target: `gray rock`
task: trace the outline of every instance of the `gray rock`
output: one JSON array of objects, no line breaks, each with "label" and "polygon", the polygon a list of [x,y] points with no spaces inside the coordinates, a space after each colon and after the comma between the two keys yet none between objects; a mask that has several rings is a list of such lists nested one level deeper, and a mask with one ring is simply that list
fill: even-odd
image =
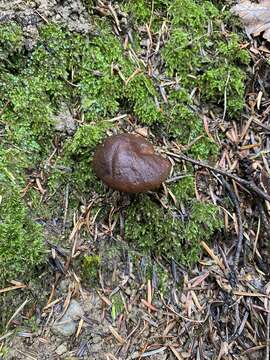
[{"label": "gray rock", "polygon": [[70,135],[71,135],[75,132],[76,128],[76,123],[67,105],[63,104],[58,115],[54,118],[55,128],[56,130],[61,132],[65,132]]},{"label": "gray rock", "polygon": [[61,293],[64,293],[68,291],[68,289],[70,281],[67,279],[63,279],[60,283],[59,285],[59,289]]},{"label": "gray rock", "polygon": [[24,44],[27,50],[30,51],[34,48],[38,40],[39,35],[38,31],[36,27],[31,25],[25,26],[23,30],[25,39]]},{"label": "gray rock", "polygon": [[72,299],[68,308],[66,312],[62,318],[57,322],[53,325],[52,331],[57,335],[61,335],[67,337],[71,336],[72,335],[76,332],[78,321],[83,315],[83,311],[80,304],[76,301],[77,300]]},{"label": "gray rock", "polygon": [[67,28],[71,31],[74,31],[82,33],[88,33],[93,30],[88,12],[82,0],[66,0],[62,1],[56,0],[36,0],[32,1],[12,0],[0,0],[0,21],[15,20],[24,26],[24,27],[31,24],[38,27],[45,22],[56,22]]},{"label": "gray rock", "polygon": [[68,349],[67,348],[66,344],[64,343],[60,345],[60,347],[59,345],[55,351],[56,354],[60,356],[67,352]]},{"label": "gray rock", "polygon": [[102,341],[102,337],[98,335],[97,335],[92,338],[92,342],[93,344],[97,344],[101,342]]}]

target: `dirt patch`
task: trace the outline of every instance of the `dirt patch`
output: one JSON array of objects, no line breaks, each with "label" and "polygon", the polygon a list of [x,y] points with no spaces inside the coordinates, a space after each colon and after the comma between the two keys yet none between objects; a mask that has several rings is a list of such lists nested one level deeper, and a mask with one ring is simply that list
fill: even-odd
[{"label": "dirt patch", "polygon": [[91,30],[90,18],[84,5],[80,0],[67,0],[63,1],[51,0],[28,1],[18,0],[13,0],[9,1],[4,1],[0,3],[0,23],[14,21],[21,25],[22,27],[25,39],[25,45],[28,50],[31,50],[35,45],[38,38],[38,29],[43,23],[54,22],[63,26],[72,31],[80,33],[89,33]]},{"label": "dirt patch", "polygon": [[6,359],[13,360],[37,359],[42,360],[80,358],[89,358],[97,360],[102,360],[106,358],[105,354],[114,350],[114,342],[108,338],[110,324],[103,315],[103,304],[101,298],[94,292],[84,292],[81,302],[81,306],[84,313],[84,321],[80,336],[67,337],[61,336],[56,336],[51,332],[51,328],[56,320],[63,311],[63,307],[59,305],[55,307],[50,319],[46,316],[46,320],[49,320],[48,326],[44,320],[44,326],[40,326],[39,330],[39,334],[31,334],[27,332],[21,332],[14,338],[10,344],[10,350]]}]

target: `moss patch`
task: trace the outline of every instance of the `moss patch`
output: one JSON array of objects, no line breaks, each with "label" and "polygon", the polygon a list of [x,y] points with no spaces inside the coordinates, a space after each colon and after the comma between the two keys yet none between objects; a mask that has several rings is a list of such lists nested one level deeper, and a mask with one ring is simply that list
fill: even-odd
[{"label": "moss patch", "polygon": [[98,278],[98,269],[99,271],[101,261],[100,256],[94,255],[85,255],[83,259],[82,266],[83,280],[86,284],[90,284],[91,286],[96,283],[96,282]]},{"label": "moss patch", "polygon": [[[228,114],[231,118],[237,113],[242,110],[244,102],[244,86],[245,72],[241,70],[241,64],[245,65],[249,63],[249,56],[246,50],[241,49],[240,44],[240,39],[236,34],[228,35],[222,33],[221,28],[223,22],[228,22],[228,13],[219,11],[210,1],[202,1],[174,0],[168,10],[171,21],[171,29],[170,36],[163,50],[163,56],[167,71],[170,76],[177,75],[182,86],[187,89],[198,88],[201,94],[203,100],[212,102],[216,104],[220,103],[223,107],[224,101],[224,92],[227,90],[226,98],[228,110]],[[211,84],[215,80],[216,85]],[[212,28],[209,32],[209,25]],[[218,76],[214,79],[214,74]]]},{"label": "moss patch", "polygon": [[[5,277],[16,276],[27,279],[26,267],[33,269],[43,262],[44,256],[42,229],[34,220],[42,215],[49,219],[55,216],[63,217],[64,191],[70,185],[69,203],[74,211],[80,204],[82,198],[87,199],[97,192],[104,192],[104,188],[91,171],[92,156],[96,146],[106,135],[106,131],[115,124],[105,121],[121,113],[129,113],[141,127],[147,125],[158,138],[162,136],[188,146],[188,153],[195,157],[203,159],[217,156],[218,149],[205,134],[202,122],[194,105],[194,97],[207,107],[214,106],[221,114],[226,99],[228,119],[235,117],[243,107],[244,83],[245,76],[242,69],[249,60],[247,52],[240,47],[241,38],[221,32],[222,22],[227,23],[228,16],[209,1],[182,0],[166,1],[135,0],[119,3],[122,10],[133,14],[130,25],[136,35],[136,44],[123,48],[121,36],[115,36],[109,19],[91,15],[97,33],[85,36],[72,33],[54,24],[47,24],[41,28],[38,42],[31,52],[24,47],[22,29],[15,23],[0,25],[0,108],[1,163],[0,186],[1,192],[0,253],[11,259],[14,252],[14,261],[1,261],[0,268],[4,263]],[[188,263],[198,258],[199,248],[197,237],[207,240],[220,224],[216,217],[217,211],[212,205],[195,203],[195,201],[189,176],[171,187],[179,202],[184,201],[188,211],[187,221],[179,221],[179,209],[165,211],[146,195],[128,209],[127,218],[127,238],[138,243],[141,250],[156,250],[158,254],[166,253]],[[164,20],[167,30],[162,33],[161,51],[155,55],[159,73],[151,76],[140,58],[146,33],[142,28],[151,21],[155,45]],[[74,134],[59,133],[55,127],[55,119],[63,103],[71,109],[76,125]],[[40,206],[40,194],[34,186],[22,199],[22,189],[41,171],[47,192],[45,202]],[[160,87],[161,82],[166,94],[167,102],[163,99]],[[134,50],[139,57],[130,56]],[[86,1],[91,9],[92,2]],[[204,229],[204,222],[209,226]]]},{"label": "moss patch", "polygon": [[16,187],[9,184],[4,187],[2,182],[0,185],[0,195],[1,199],[0,210],[0,261],[1,265],[0,280],[1,285],[5,284],[8,280],[14,280],[23,282],[31,279],[44,259],[44,243],[41,225],[34,222]]},{"label": "moss patch", "polygon": [[168,258],[173,258],[178,261],[187,264],[191,264],[198,259],[200,251],[200,240],[208,241],[214,232],[222,227],[222,222],[216,207],[210,204],[199,203],[192,201],[188,210],[188,215],[185,221],[181,219],[178,213],[170,210],[166,211],[148,197],[144,196],[134,204],[131,208],[127,210],[126,229],[126,236],[129,241],[138,246],[140,250],[149,251],[159,256],[165,255]]}]

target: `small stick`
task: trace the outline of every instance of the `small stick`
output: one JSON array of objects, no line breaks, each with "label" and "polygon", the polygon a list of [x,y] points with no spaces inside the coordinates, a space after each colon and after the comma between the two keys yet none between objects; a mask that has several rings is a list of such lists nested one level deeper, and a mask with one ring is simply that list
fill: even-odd
[{"label": "small stick", "polygon": [[[270,312],[268,312],[267,317],[267,327],[266,332],[267,330],[266,339],[266,360],[269,360],[270,358]],[[269,311],[269,304],[270,304],[269,300],[267,300],[267,305]]]},{"label": "small stick", "polygon": [[236,271],[238,267],[240,257],[241,249],[242,251],[243,237],[243,225],[241,216],[241,212],[238,199],[237,198],[235,194],[232,190],[230,185],[229,184],[226,180],[222,179],[223,186],[224,186],[228,193],[234,205],[236,212],[237,219],[238,225],[238,237],[236,247],[236,251],[234,261],[233,269]]},{"label": "small stick", "polygon": [[69,184],[66,185],[65,193],[65,197],[64,212],[63,224],[62,228],[62,232],[66,231],[65,230],[66,223],[68,210],[69,200]]},{"label": "small stick", "polygon": [[17,309],[14,313],[9,320],[6,325],[6,328],[8,328],[13,319],[22,311],[25,306],[29,301],[29,299],[26,299]]},{"label": "small stick", "polygon": [[260,200],[257,204],[259,210],[262,223],[264,227],[268,234],[270,234],[270,226],[269,221],[264,209],[263,203]]}]

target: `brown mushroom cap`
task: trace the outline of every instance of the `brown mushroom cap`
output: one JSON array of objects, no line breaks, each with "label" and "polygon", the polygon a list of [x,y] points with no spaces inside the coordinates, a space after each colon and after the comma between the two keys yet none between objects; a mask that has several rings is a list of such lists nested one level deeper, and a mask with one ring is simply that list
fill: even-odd
[{"label": "brown mushroom cap", "polygon": [[154,146],[142,137],[132,134],[121,134],[113,136],[107,138],[97,149],[94,156],[93,163],[94,170],[97,176],[108,186],[119,191],[131,193],[142,192],[155,189],[159,187],[169,174],[171,167],[170,162],[154,152]]}]

